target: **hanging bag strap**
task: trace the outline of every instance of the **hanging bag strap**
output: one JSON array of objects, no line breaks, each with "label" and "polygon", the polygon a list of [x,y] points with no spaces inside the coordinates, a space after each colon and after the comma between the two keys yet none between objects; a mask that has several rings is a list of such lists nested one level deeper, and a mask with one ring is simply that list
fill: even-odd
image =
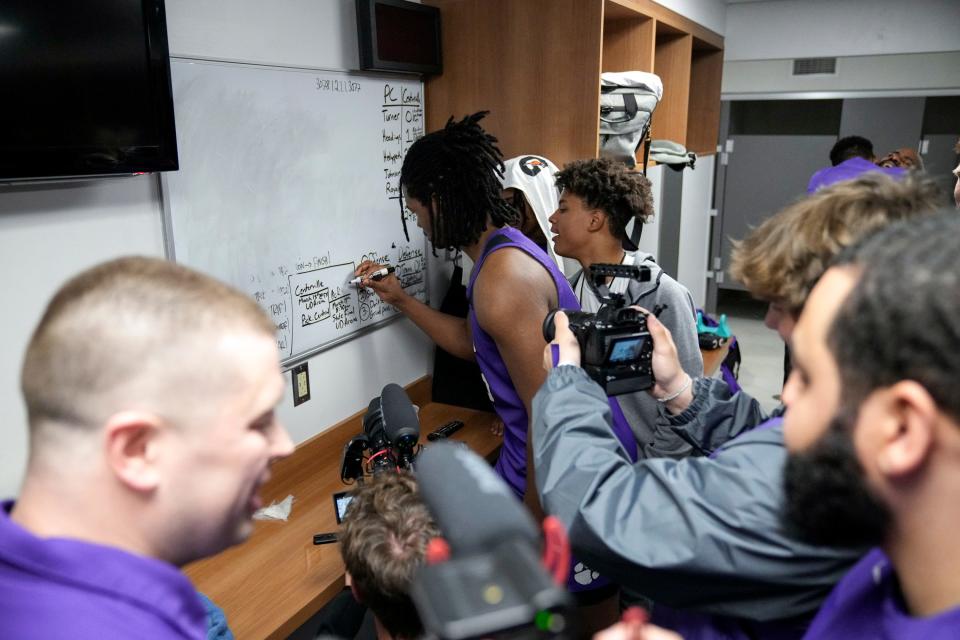
[{"label": "hanging bag strap", "polygon": [[645,139],[644,143],[643,166],[642,172],[645,177],[647,176],[647,172],[652,139],[651,135],[652,121],[652,113],[646,127]]}]

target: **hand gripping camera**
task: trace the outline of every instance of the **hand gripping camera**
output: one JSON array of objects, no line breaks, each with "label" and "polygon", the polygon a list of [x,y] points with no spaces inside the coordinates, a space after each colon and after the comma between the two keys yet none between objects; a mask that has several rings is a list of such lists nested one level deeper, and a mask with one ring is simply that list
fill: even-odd
[{"label": "hand gripping camera", "polygon": [[[581,352],[581,366],[591,378],[601,385],[607,395],[619,395],[644,390],[653,386],[655,381],[652,369],[653,342],[647,329],[646,314],[627,306],[625,296],[611,292],[607,284],[607,278],[627,278],[643,282],[651,280],[650,270],[647,266],[607,264],[595,264],[584,271],[588,284],[602,303],[596,314],[581,311],[563,310],[569,320],[569,327],[578,340]],[[550,343],[555,337],[554,318],[557,310],[552,310],[544,319],[543,336]],[[658,316],[666,305],[658,305],[652,312]]]}]

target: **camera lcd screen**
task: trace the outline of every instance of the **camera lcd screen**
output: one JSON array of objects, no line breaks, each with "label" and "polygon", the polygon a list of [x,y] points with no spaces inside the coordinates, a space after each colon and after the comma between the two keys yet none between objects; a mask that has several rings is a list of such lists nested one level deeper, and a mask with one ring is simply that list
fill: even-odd
[{"label": "camera lcd screen", "polygon": [[354,497],[347,492],[340,492],[333,495],[333,499],[336,517],[338,524],[342,523],[344,517],[348,506]]},{"label": "camera lcd screen", "polygon": [[627,337],[614,340],[611,345],[608,360],[611,364],[617,364],[631,362],[637,359],[644,345],[646,338],[642,336]]}]

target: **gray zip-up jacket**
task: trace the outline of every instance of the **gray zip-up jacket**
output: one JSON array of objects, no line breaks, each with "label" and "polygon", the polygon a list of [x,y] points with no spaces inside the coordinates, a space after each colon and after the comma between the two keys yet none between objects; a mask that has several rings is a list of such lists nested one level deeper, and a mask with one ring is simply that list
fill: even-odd
[{"label": "gray zip-up jacket", "polygon": [[657,430],[668,431],[689,444],[694,454],[709,455],[731,439],[773,418],[781,417],[786,409],[781,405],[768,415],[764,412],[758,401],[743,391],[731,394],[729,387],[721,378],[693,378],[692,385],[693,400],[686,410],[676,415],[670,415],[662,405],[658,407]]},{"label": "gray zip-up jacket", "polygon": [[[696,327],[696,309],[691,295],[686,288],[663,271],[650,254],[638,251],[633,253],[635,264],[650,267],[651,279],[645,282],[632,281],[628,284],[626,298],[629,305],[638,305],[650,310],[660,304],[665,304],[666,308],[658,318],[669,329],[677,348],[681,366],[693,379],[703,375],[703,364]],[[637,439],[639,458],[667,457],[681,458],[695,453],[685,441],[677,438],[671,429],[665,428],[658,419],[658,404],[645,390],[637,393],[617,397],[620,406]],[[572,287],[577,293],[583,273],[582,269],[569,278]]]},{"label": "gray zip-up jacket", "polygon": [[[700,406],[689,410],[705,419],[672,426],[703,453],[716,450],[712,457],[691,457],[680,460],[648,459],[632,464],[609,427],[610,413],[604,392],[578,367],[562,366],[552,370],[533,400],[533,447],[537,486],[545,512],[558,516],[568,530],[574,553],[613,581],[665,605],[760,622],[790,618],[814,611],[841,577],[863,552],[810,546],[792,539],[782,531],[779,517],[784,500],[781,482],[786,453],[779,420],[755,429],[747,413],[738,418],[733,407],[752,407],[754,419],[761,416],[750,398],[724,396],[722,382],[702,379],[696,382]],[[710,413],[726,403],[725,418]],[[727,442],[728,438],[745,427],[749,431]]]}]

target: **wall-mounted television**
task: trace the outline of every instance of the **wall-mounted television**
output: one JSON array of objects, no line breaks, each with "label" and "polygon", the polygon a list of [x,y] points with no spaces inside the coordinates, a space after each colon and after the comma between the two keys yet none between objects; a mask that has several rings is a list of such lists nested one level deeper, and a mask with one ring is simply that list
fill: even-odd
[{"label": "wall-mounted television", "polygon": [[45,0],[1,0],[0,5],[0,85],[4,94],[0,104],[0,180],[45,179],[115,175],[178,169],[178,163],[164,4],[164,0],[85,0],[81,2],[56,2]]},{"label": "wall-mounted television", "polygon": [[357,0],[358,39],[361,69],[426,74],[442,74],[440,12],[438,8],[401,0]]}]

